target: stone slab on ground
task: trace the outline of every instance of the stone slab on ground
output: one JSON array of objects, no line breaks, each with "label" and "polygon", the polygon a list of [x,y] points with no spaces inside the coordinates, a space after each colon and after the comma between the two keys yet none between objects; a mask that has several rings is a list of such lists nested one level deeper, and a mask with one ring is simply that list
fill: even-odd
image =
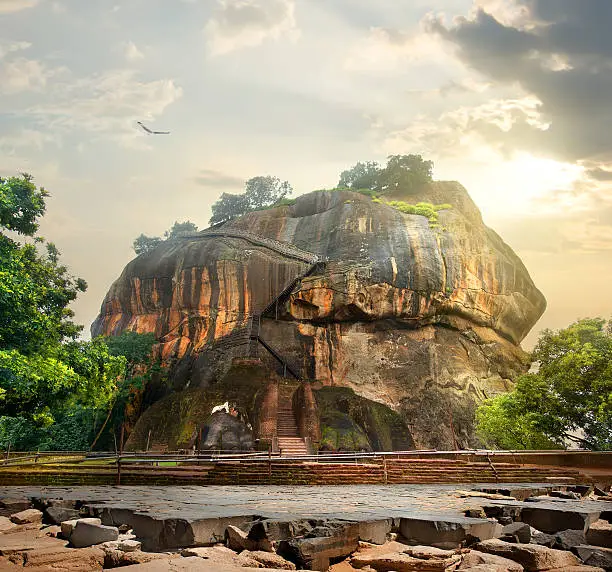
[{"label": "stone slab on ground", "polygon": [[99,570],[103,570],[104,562],[104,552],[97,548],[75,549],[63,547],[55,548],[38,548],[12,555],[9,560],[26,568],[45,570],[79,572],[94,572]]},{"label": "stone slab on ground", "polygon": [[106,526],[98,524],[78,520],[70,536],[70,544],[76,548],[82,548],[101,544],[105,542],[118,540],[119,534],[117,527]]},{"label": "stone slab on ground", "polygon": [[503,527],[495,521],[482,519],[462,518],[451,519],[433,516],[424,516],[419,518],[401,518],[399,530],[401,535],[411,543],[443,547],[457,546],[469,539],[485,540],[498,537],[501,533]]},{"label": "stone slab on ground", "polygon": [[[198,557],[184,557],[170,560],[156,560],[145,564],[122,567],[120,572],[256,572],[262,572],[262,568],[242,567],[229,564],[220,569],[218,563],[214,562]],[[267,569],[266,572],[285,572],[279,569]],[[301,570],[298,572],[307,572]]]},{"label": "stone slab on ground", "polygon": [[584,564],[603,568],[606,570],[612,570],[612,549],[587,545],[573,547],[572,551],[582,560]]},{"label": "stone slab on ground", "polygon": [[26,510],[10,515],[10,520],[14,523],[19,525],[28,524],[38,524],[42,522],[43,513],[36,509],[26,509]]},{"label": "stone slab on ground", "polygon": [[101,520],[97,518],[85,518],[79,519],[65,521],[61,523],[61,533],[63,537],[68,540],[77,524],[80,521],[86,522],[92,524],[101,524]]},{"label": "stone slab on ground", "polygon": [[540,531],[547,533],[556,533],[568,529],[586,531],[592,523],[598,520],[601,513],[599,510],[590,510],[586,507],[580,510],[564,507],[561,502],[557,506],[553,507],[549,504],[542,506],[524,507],[521,512],[521,520]]},{"label": "stone slab on ground", "polygon": [[474,546],[476,550],[503,557],[517,562],[523,566],[526,572],[537,572],[557,568],[563,569],[567,567],[579,565],[583,563],[573,554],[569,552],[551,549],[540,545],[530,544],[516,544],[504,542],[496,539],[491,539],[479,543]]},{"label": "stone slab on ground", "polygon": [[608,548],[612,548],[612,523],[602,519],[591,524],[586,534],[586,544],[604,547]]},{"label": "stone slab on ground", "polygon": [[472,570],[478,566],[487,566],[491,572],[523,572],[524,569],[522,565],[511,560],[492,554],[484,553],[476,550],[472,550],[463,556],[461,564],[457,570]]},{"label": "stone slab on ground", "polygon": [[12,522],[11,521],[8,517],[0,516],[0,533],[3,533],[13,529],[17,527],[17,526],[19,526]]}]

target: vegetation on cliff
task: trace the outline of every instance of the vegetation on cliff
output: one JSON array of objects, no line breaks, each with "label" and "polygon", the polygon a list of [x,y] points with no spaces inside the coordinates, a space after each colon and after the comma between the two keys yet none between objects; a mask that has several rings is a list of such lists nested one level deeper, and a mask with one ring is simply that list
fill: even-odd
[{"label": "vegetation on cliff", "polygon": [[369,189],[382,193],[388,193],[399,190],[406,192],[416,191],[423,185],[432,181],[433,171],[433,161],[424,160],[421,155],[412,155],[390,155],[384,167],[376,162],[359,162],[351,168],[341,173],[338,187],[350,189]]},{"label": "vegetation on cliff", "polygon": [[560,331],[544,330],[533,353],[533,359],[538,365],[538,371],[526,374],[517,378],[515,391],[497,397],[484,403],[477,412],[478,433],[486,444],[506,449],[532,449],[562,447],[570,442],[591,450],[603,450],[612,448],[612,322],[597,318],[581,320]]},{"label": "vegetation on cliff", "polygon": [[133,248],[137,255],[151,251],[158,246],[165,240],[170,240],[178,237],[186,233],[194,233],[198,231],[197,225],[190,221],[181,222],[175,221],[172,227],[164,233],[164,237],[152,237],[141,234],[133,241]]},{"label": "vegetation on cliff", "polygon": [[[87,439],[95,425],[96,412],[107,409],[109,403],[116,399],[121,383],[127,379],[126,370],[129,360],[119,352],[113,352],[102,338],[88,342],[77,340],[83,327],[74,323],[69,305],[88,286],[83,279],[73,277],[60,261],[60,254],[56,246],[38,235],[39,220],[45,212],[48,193],[35,185],[31,176],[25,174],[19,177],[0,178],[0,316],[0,446],[26,447],[83,448],[88,446]],[[27,241],[21,243],[15,236]]]},{"label": "vegetation on cliff", "polygon": [[291,194],[293,190],[288,182],[272,176],[259,176],[249,179],[246,183],[244,193],[239,195],[223,193],[220,198],[212,207],[212,215],[209,223],[213,225],[220,224],[250,212],[277,204]]}]

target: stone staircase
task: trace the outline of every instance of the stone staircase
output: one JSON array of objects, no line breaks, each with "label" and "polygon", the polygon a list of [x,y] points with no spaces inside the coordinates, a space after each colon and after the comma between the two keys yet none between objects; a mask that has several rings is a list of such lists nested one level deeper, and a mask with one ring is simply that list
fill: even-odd
[{"label": "stone staircase", "polygon": [[279,398],[277,414],[277,428],[278,446],[282,457],[290,457],[308,455],[309,451],[303,438],[300,437],[295,417],[292,406],[292,398],[294,390],[294,386],[281,386],[279,389]]}]

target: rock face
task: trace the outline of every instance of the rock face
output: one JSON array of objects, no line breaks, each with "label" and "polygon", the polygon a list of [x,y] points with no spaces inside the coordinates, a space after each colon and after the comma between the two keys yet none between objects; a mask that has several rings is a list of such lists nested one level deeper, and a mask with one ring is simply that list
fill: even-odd
[{"label": "rock face", "polygon": [[[258,333],[304,379],[316,380],[322,387],[337,386],[351,388],[358,396],[384,405],[398,413],[410,425],[416,446],[440,447],[471,443],[469,420],[473,402],[511,388],[510,379],[527,367],[519,344],[545,310],[545,301],[519,259],[497,234],[483,224],[479,211],[460,184],[435,182],[416,195],[386,197],[390,200],[453,205],[439,213],[439,227],[433,227],[424,216],[407,215],[355,192],[315,192],[299,197],[294,205],[254,212],[222,226],[227,236],[194,235],[169,241],[132,261],[111,288],[92,327],[92,335],[113,335],[125,330],[156,333],[161,358],[170,366],[173,389],[207,388],[222,380],[234,358],[249,354],[243,335],[252,315],[259,314],[297,278],[301,277],[273,311],[262,318]],[[317,266],[265,240],[282,242],[319,256],[324,262]],[[246,231],[264,239],[259,241],[239,236]],[[454,439],[449,430],[451,412],[454,418]]]}]

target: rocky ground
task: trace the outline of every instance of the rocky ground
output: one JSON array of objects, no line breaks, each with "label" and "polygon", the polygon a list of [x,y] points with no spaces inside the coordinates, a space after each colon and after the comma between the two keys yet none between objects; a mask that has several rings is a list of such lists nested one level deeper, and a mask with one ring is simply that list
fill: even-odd
[{"label": "rocky ground", "polygon": [[[289,513],[279,509],[293,506],[290,498],[283,504],[272,489],[260,491],[259,514],[252,512],[253,500],[240,504],[237,490],[226,488],[225,504],[218,498],[215,510],[210,500],[203,510],[196,492],[214,497],[219,491],[214,487],[189,490],[182,514],[170,506],[164,512],[161,501],[146,508],[146,499],[154,497],[156,490],[141,491],[141,504],[132,501],[137,489],[110,487],[104,491],[79,490],[11,488],[0,491],[0,570],[30,569],[36,571],[91,571],[118,568],[145,572],[190,570],[219,571],[262,569],[276,570],[387,571],[440,571],[471,570],[475,572],[563,571],[580,572],[612,570],[612,494],[589,486],[495,486],[491,488],[475,487],[468,490],[437,487],[439,503],[434,501],[433,487],[385,487],[387,502],[366,508],[380,492],[376,487],[335,487],[337,501],[325,510],[322,504],[305,502],[309,494],[323,503],[326,496],[313,487],[295,488],[294,496],[301,500],[301,508]],[[267,506],[262,500],[268,492],[273,497]],[[361,489],[361,499],[349,496]]]}]

